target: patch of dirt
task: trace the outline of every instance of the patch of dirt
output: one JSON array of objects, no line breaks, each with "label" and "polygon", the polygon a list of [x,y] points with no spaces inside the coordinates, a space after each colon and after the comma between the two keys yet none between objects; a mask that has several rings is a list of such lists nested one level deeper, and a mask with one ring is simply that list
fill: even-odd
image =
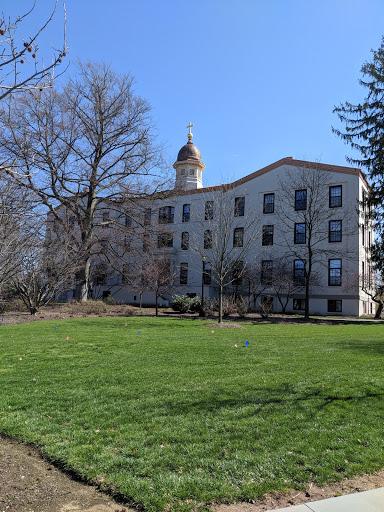
[{"label": "patch of dirt", "polygon": [[[134,512],[134,510],[115,501],[109,496],[99,491],[95,487],[78,482],[74,480],[54,466],[43,460],[38,451],[31,447],[0,436],[0,512]],[[262,499],[246,503],[238,503],[226,505],[210,505],[210,509],[215,512],[260,512],[302,504],[341,495],[359,492],[377,488],[384,486],[384,471],[370,475],[365,475],[342,481],[336,484],[322,487],[311,484],[306,491],[292,491],[288,493],[280,493],[268,494]]]},{"label": "patch of dirt", "polygon": [[83,484],[72,479],[54,466],[43,460],[37,450],[4,437],[0,437],[0,512],[119,512],[132,510],[116,502],[109,496],[98,491],[96,487]]},{"label": "patch of dirt", "polygon": [[364,475],[349,479],[342,480],[336,484],[320,487],[310,483],[306,491],[292,491],[288,493],[279,493],[267,494],[263,499],[252,501],[252,503],[239,503],[224,505],[216,505],[210,508],[215,512],[261,512],[293,506],[343,495],[356,493],[373,489],[379,488],[384,486],[384,471],[369,475]]}]

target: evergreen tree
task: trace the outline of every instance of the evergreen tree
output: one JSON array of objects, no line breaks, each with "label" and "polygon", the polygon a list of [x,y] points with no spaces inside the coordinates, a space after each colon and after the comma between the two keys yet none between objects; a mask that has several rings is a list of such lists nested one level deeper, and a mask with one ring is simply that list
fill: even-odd
[{"label": "evergreen tree", "polygon": [[371,257],[376,266],[376,270],[383,274],[384,270],[384,210],[383,206],[384,200],[384,36],[380,47],[376,50],[372,50],[373,57],[371,62],[365,62],[361,68],[362,76],[359,82],[366,90],[366,95],[363,102],[356,105],[346,102],[335,107],[334,111],[345,126],[345,132],[333,127],[333,132],[353,148],[360,152],[360,157],[346,157],[349,162],[365,169],[371,181],[371,188],[361,207],[366,222],[372,219],[375,223],[376,240],[371,249]]}]

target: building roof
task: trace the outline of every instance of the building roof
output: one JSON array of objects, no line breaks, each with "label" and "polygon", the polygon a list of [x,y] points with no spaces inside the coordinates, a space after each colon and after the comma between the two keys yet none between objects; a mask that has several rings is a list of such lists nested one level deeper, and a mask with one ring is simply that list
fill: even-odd
[{"label": "building roof", "polygon": [[315,162],[296,160],[292,157],[285,157],[267,166],[231,183],[195,189],[189,190],[181,190],[176,192],[176,195],[181,195],[196,194],[215,191],[223,188],[229,190],[234,188],[258,177],[273,170],[285,165],[311,169],[316,169],[344,174],[356,175],[360,177],[369,189],[370,185],[364,173],[360,169],[356,168],[326,164]]},{"label": "building roof", "polygon": [[202,166],[203,166],[203,163],[201,158],[201,154],[199,150],[193,143],[190,139],[188,143],[183,146],[180,150],[178,154],[177,161],[175,162],[189,162],[196,163]]}]

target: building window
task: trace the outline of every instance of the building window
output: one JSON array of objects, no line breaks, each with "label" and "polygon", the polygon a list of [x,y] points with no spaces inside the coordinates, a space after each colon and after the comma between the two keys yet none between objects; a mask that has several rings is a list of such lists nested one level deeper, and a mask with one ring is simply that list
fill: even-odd
[{"label": "building window", "polygon": [[262,262],[260,280],[261,280],[261,284],[265,285],[269,285],[272,284],[273,266],[273,261],[271,260],[263,260]]},{"label": "building window", "polygon": [[245,208],[245,197],[243,196],[241,197],[236,197],[235,199],[234,217],[244,216]]},{"label": "building window", "polygon": [[190,176],[194,176],[195,174],[195,173],[194,169],[190,169],[189,174]]},{"label": "building window", "polygon": [[132,227],[132,217],[130,215],[126,215],[125,218],[125,227],[128,228]]},{"label": "building window", "polygon": [[305,303],[306,303],[305,299],[301,299],[295,298],[293,300],[293,310],[305,310]]},{"label": "building window", "polygon": [[[102,220],[103,224],[102,226],[104,229],[107,228],[110,221],[110,213],[108,212],[103,212],[102,216]],[[73,218],[74,220],[74,217]]]},{"label": "building window", "polygon": [[264,225],[262,229],[262,245],[265,246],[269,245],[273,245],[273,240],[274,226],[272,225]]},{"label": "building window", "polygon": [[233,234],[233,247],[243,247],[244,232],[244,228],[235,228]]},{"label": "building window", "polygon": [[105,264],[103,263],[96,265],[95,272],[94,282],[95,286],[102,286],[106,285],[108,274],[107,268]]},{"label": "building window", "polygon": [[342,186],[340,185],[338,186],[330,186],[329,189],[329,208],[341,207],[342,205]]},{"label": "building window", "polygon": [[232,284],[235,286],[240,286],[242,283],[242,279],[244,270],[244,266],[243,261],[235,261],[232,265],[231,274],[232,272]]},{"label": "building window", "polygon": [[171,233],[161,233],[159,234],[158,235],[158,248],[169,248],[173,247],[173,237]]},{"label": "building window", "polygon": [[332,299],[328,300],[328,312],[342,312],[342,300],[337,300]]},{"label": "building window", "polygon": [[208,262],[203,262],[203,283],[208,285],[211,284],[211,267]]},{"label": "building window", "polygon": [[306,189],[302,189],[300,190],[296,190],[295,193],[295,209],[296,211],[301,210],[306,210],[307,208],[307,191]]},{"label": "building window", "polygon": [[148,252],[149,248],[149,243],[150,241],[149,236],[148,234],[144,234],[143,239],[143,252]]},{"label": "building window", "polygon": [[214,202],[212,201],[206,201],[205,206],[205,220],[212,220],[214,216]]},{"label": "building window", "polygon": [[188,284],[188,263],[185,262],[180,264],[180,283],[181,285],[185,285]]},{"label": "building window", "polygon": [[181,237],[181,250],[189,250],[189,232],[182,232]]},{"label": "building window", "polygon": [[210,230],[205,230],[204,233],[204,249],[212,249],[212,231]]},{"label": "building window", "polygon": [[165,206],[160,208],[159,209],[159,224],[163,224],[174,223],[174,207],[172,206]]},{"label": "building window", "polygon": [[329,261],[328,272],[328,285],[331,286],[341,286],[341,259],[330,259]]},{"label": "building window", "polygon": [[296,244],[305,244],[306,242],[306,224],[304,223],[295,223],[294,242]]},{"label": "building window", "polygon": [[274,213],[274,201],[275,195],[274,193],[270,193],[268,194],[264,194],[263,207],[263,213],[265,214]]},{"label": "building window", "polygon": [[342,240],[342,222],[341,220],[337,220],[335,221],[329,221],[329,242],[341,242]]},{"label": "building window", "polygon": [[189,222],[190,220],[190,204],[185,204],[183,205],[182,216],[182,222]]},{"label": "building window", "polygon": [[152,212],[151,208],[146,208],[144,212],[144,225],[151,225],[151,218]]},{"label": "building window", "polygon": [[131,236],[127,235],[125,235],[124,240],[124,247],[125,251],[129,251],[131,248]]},{"label": "building window", "polygon": [[302,286],[305,284],[305,262],[302,260],[294,260],[294,270],[293,279],[295,284]]}]

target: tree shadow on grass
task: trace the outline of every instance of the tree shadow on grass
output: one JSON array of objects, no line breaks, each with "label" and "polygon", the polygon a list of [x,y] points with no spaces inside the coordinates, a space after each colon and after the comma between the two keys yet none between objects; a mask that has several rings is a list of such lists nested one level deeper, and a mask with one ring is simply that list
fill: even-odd
[{"label": "tree shadow on grass", "polygon": [[194,412],[199,413],[210,413],[224,409],[238,409],[252,407],[253,411],[244,411],[238,417],[241,419],[254,416],[256,412],[259,414],[266,410],[271,405],[291,407],[293,411],[304,412],[308,413],[308,416],[313,416],[317,413],[334,404],[350,403],[355,402],[356,404],[365,400],[378,399],[382,400],[384,395],[384,391],[378,390],[377,392],[367,391],[359,393],[348,394],[328,393],[322,389],[314,389],[307,392],[296,392],[291,384],[283,384],[272,389],[258,388],[254,388],[254,398],[245,398],[234,397],[220,398],[220,388],[206,400],[190,400],[183,402],[164,402],[159,408],[165,408],[168,416],[175,416],[189,414]]}]

